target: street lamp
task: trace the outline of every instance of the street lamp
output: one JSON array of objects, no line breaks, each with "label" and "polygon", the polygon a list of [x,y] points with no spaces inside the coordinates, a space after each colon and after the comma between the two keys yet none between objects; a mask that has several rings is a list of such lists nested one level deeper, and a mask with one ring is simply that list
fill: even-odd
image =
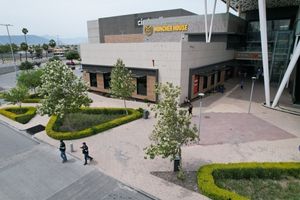
[{"label": "street lamp", "polygon": [[248,114],[250,113],[252,99],[254,86],[255,81],[257,78],[253,76],[252,79],[252,85],[251,90],[249,103]]},{"label": "street lamp", "polygon": [[200,98],[199,114],[199,124],[198,139],[198,145],[200,142],[200,135],[201,121],[201,115],[202,101],[202,96],[203,98],[205,94],[203,93],[199,93],[198,95]]},{"label": "street lamp", "polygon": [[2,26],[6,26],[7,32],[9,39],[10,46],[12,57],[14,64],[15,72],[16,78],[17,76],[17,67],[16,62],[14,56],[12,45],[11,39],[8,27],[10,26],[14,26],[10,24],[0,24]]}]

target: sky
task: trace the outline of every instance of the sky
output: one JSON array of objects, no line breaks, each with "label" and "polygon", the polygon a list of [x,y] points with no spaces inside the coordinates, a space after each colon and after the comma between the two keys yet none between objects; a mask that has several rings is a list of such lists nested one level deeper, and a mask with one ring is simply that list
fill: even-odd
[{"label": "sky", "polygon": [[[198,14],[204,14],[204,0],[137,0],[54,0],[0,0],[1,9],[0,16],[0,24],[10,24],[14,25],[10,29],[10,35],[18,35],[23,33],[21,31],[24,26],[28,29],[29,34],[42,36],[46,35],[55,36],[62,38],[66,38],[87,37],[87,27],[86,22],[89,20],[94,20],[99,18],[129,14],[162,10],[182,8]],[[217,0],[216,13],[226,12],[226,5],[221,0]],[[208,13],[212,13],[214,0],[208,0]],[[0,35],[7,35],[5,27],[0,26]]]}]

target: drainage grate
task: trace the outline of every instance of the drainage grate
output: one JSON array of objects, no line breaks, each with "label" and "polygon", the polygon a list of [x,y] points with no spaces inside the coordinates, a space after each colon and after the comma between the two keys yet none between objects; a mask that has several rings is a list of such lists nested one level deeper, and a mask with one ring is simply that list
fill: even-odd
[{"label": "drainage grate", "polygon": [[31,135],[33,135],[37,133],[45,130],[45,127],[44,126],[39,124],[39,125],[31,127],[32,128],[26,129],[26,132],[30,134]]}]

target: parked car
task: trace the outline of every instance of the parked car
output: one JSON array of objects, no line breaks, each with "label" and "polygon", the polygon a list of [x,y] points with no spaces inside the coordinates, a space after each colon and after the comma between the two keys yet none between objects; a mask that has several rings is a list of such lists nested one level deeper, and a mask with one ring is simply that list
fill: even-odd
[{"label": "parked car", "polygon": [[72,61],[69,61],[65,63],[68,65],[74,65],[76,64]]}]

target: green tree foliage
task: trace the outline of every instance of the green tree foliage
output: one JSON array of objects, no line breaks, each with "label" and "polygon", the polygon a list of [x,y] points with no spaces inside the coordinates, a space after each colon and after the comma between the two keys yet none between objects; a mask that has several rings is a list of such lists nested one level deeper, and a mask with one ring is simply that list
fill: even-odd
[{"label": "green tree foliage", "polygon": [[[28,49],[27,37],[26,36],[28,32],[28,29],[27,28],[23,28],[22,31],[22,33],[24,34],[25,42],[26,46],[27,44],[27,48],[25,49],[24,49],[26,57],[26,62],[27,60],[27,53]],[[22,48],[22,43],[21,45],[21,50]]]},{"label": "green tree foliage", "polygon": [[[22,31],[22,32],[26,37],[27,32],[28,34],[28,29],[27,28],[23,28]],[[25,38],[25,40],[26,40],[26,39]],[[27,42],[26,41],[26,43],[27,43]]]},{"label": "green tree foliage", "polygon": [[23,41],[20,45],[20,49],[24,51],[27,51],[28,49],[28,45],[24,42]]},{"label": "green tree foliage", "polygon": [[125,67],[125,65],[121,59],[118,59],[116,64],[115,64],[113,69],[111,73],[110,90],[112,95],[116,97],[124,100],[124,105],[126,109],[126,99],[130,97],[135,90],[136,87],[133,81],[132,74],[130,70]]},{"label": "green tree foliage", "polygon": [[80,57],[78,52],[73,50],[68,51],[65,55],[67,57],[65,58],[72,61],[74,59],[79,59]]},{"label": "green tree foliage", "polygon": [[17,84],[20,86],[22,85],[30,89],[33,89],[35,94],[36,92],[36,88],[40,86],[41,86],[41,77],[43,73],[43,70],[41,69],[37,69],[39,70],[32,70],[24,71],[20,73],[17,80]]},{"label": "green tree foliage", "polygon": [[10,51],[10,45],[8,44],[4,44],[6,45],[0,45],[0,52],[3,53],[10,53],[11,49]]},{"label": "green tree foliage", "polygon": [[44,43],[42,46],[43,49],[46,53],[46,57],[48,57],[48,53],[49,45]]},{"label": "green tree foliage", "polygon": [[84,84],[81,78],[76,77],[70,69],[60,61],[53,61],[49,62],[45,65],[44,72],[41,78],[42,84],[39,90],[39,94],[44,98],[42,101],[42,105],[38,107],[38,112],[42,115],[56,115],[61,119],[65,114],[77,111],[83,106],[87,106],[91,103],[91,99],[88,97],[87,92],[88,86]]},{"label": "green tree foliage", "polygon": [[145,158],[150,157],[150,159],[154,159],[157,156],[162,156],[162,158],[169,158],[173,161],[177,155],[180,160],[180,173],[179,174],[183,175],[181,150],[182,146],[190,141],[194,141],[196,138],[197,129],[195,125],[191,126],[191,116],[187,114],[187,110],[179,109],[179,102],[180,88],[177,86],[175,86],[171,83],[164,84],[159,84],[156,89],[156,92],[159,96],[159,100],[158,104],[154,104],[150,109],[155,112],[155,118],[157,118],[157,122],[155,126],[150,137],[153,143],[149,146],[144,149],[146,154]]},{"label": "green tree foliage", "polygon": [[37,58],[42,58],[42,54],[43,56],[42,52],[43,54],[42,48],[38,47],[36,47],[35,50],[35,54]]},{"label": "green tree foliage", "polygon": [[5,100],[14,104],[18,104],[21,108],[21,104],[23,100],[27,98],[29,94],[28,93],[28,88],[27,88],[24,86],[19,86],[14,88],[13,88],[9,91],[4,93],[3,96]]},{"label": "green tree foliage", "polygon": [[51,62],[52,61],[56,61],[54,60],[58,61],[61,59],[57,56],[54,56],[48,60]]},{"label": "green tree foliage", "polygon": [[49,46],[52,48],[54,48],[56,45],[56,43],[52,38],[49,42]]},{"label": "green tree foliage", "polygon": [[23,62],[22,62],[19,67],[20,70],[30,70],[34,68],[33,64],[31,62],[27,61]]}]

